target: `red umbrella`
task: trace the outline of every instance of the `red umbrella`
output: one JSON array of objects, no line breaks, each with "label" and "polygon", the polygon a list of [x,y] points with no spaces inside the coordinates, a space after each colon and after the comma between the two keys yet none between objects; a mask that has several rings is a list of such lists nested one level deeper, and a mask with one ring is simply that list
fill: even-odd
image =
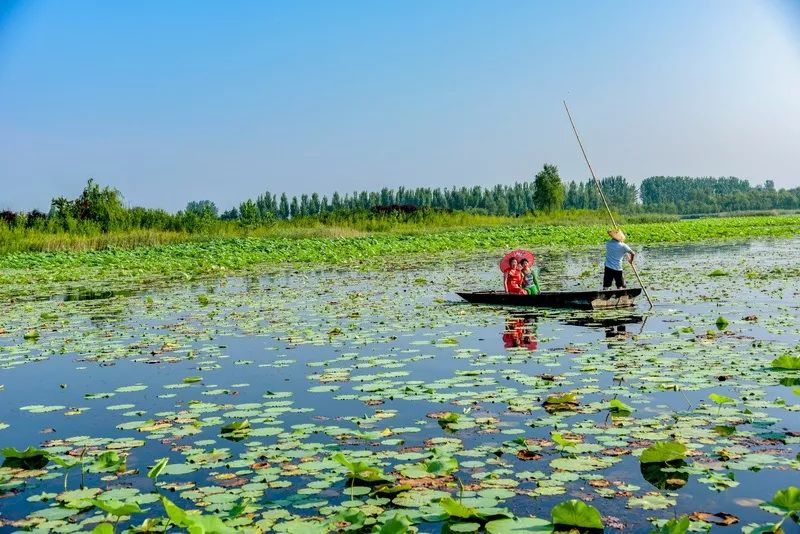
[{"label": "red umbrella", "polygon": [[515,257],[519,263],[523,259],[527,259],[532,265],[535,260],[534,254],[527,250],[521,249],[517,249],[506,254],[501,260],[499,265],[502,272],[507,271],[510,267],[510,260]]}]

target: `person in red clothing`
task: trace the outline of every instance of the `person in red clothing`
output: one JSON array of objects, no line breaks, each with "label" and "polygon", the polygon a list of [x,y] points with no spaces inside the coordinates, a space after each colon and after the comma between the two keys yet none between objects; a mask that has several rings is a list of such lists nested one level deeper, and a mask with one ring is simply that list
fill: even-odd
[{"label": "person in red clothing", "polygon": [[508,269],[504,272],[504,288],[507,293],[524,295],[528,293],[523,287],[524,277],[518,267],[518,262],[516,258],[511,258]]}]

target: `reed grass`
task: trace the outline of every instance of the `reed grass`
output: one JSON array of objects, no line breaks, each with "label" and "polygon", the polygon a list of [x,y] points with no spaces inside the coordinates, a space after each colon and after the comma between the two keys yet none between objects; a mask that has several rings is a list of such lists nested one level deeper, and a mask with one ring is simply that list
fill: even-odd
[{"label": "reed grass", "polygon": [[[385,234],[416,235],[483,227],[516,226],[533,224],[572,225],[604,224],[608,221],[606,212],[587,210],[567,210],[549,214],[534,214],[516,217],[491,216],[465,212],[431,212],[419,218],[402,218],[389,215],[354,215],[351,219],[340,217],[329,223],[316,218],[307,218],[246,227],[236,222],[216,221],[197,232],[139,229],[104,233],[99,231],[57,232],[19,228],[11,229],[0,223],[0,254],[19,252],[83,252],[112,249],[125,249],[238,237],[279,238],[349,238]],[[678,220],[674,215],[652,214],[616,215],[620,223],[665,222]]]}]

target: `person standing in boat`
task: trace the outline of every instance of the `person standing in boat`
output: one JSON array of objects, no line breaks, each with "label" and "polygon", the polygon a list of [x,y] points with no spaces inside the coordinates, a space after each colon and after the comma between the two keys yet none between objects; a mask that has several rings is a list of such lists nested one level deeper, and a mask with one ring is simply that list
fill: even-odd
[{"label": "person standing in boat", "polygon": [[624,233],[618,229],[608,230],[608,233],[611,238],[606,243],[606,255],[603,282],[603,290],[609,290],[613,281],[618,289],[625,288],[623,273],[623,260],[627,257],[627,261],[632,264],[635,256],[634,251],[624,242],[626,238]]},{"label": "person standing in boat", "polygon": [[509,262],[509,268],[504,273],[504,288],[507,293],[526,295],[527,291],[522,287],[524,283],[524,277],[518,267],[519,265],[517,259],[512,257]]}]

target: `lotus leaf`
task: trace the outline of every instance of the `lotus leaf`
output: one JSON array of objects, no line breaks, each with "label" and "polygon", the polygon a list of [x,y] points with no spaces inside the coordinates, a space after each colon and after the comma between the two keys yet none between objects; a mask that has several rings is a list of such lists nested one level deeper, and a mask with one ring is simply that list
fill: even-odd
[{"label": "lotus leaf", "polygon": [[771,364],[773,369],[792,370],[800,370],[800,356],[792,356],[788,354],[785,354],[773,360]]},{"label": "lotus leaf", "polygon": [[686,455],[687,447],[681,443],[673,441],[666,441],[653,444],[642,452],[640,459],[640,463],[664,463],[684,459]]},{"label": "lotus leaf", "polygon": [[551,510],[552,522],[554,526],[562,526],[593,529],[603,529],[604,527],[601,515],[597,509],[577,499],[573,499],[556,504]]}]

